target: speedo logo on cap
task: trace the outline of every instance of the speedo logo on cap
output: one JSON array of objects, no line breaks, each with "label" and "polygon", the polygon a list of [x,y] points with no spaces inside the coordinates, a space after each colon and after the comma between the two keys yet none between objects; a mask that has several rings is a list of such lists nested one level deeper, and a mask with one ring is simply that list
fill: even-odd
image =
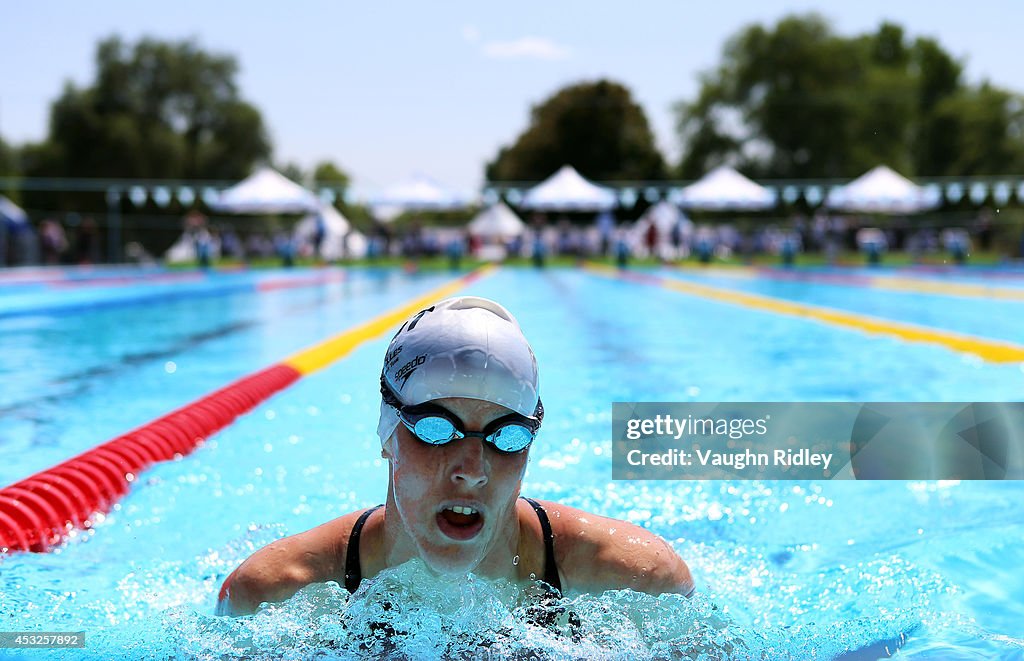
[{"label": "speedo logo on cap", "polygon": [[398,369],[394,376],[399,388],[402,389],[416,368],[425,362],[426,354],[420,354],[408,362]]}]

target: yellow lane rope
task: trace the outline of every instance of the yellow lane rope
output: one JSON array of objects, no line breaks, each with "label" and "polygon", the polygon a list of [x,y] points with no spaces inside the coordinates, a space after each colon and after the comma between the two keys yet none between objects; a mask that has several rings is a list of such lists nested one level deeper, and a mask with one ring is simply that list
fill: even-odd
[{"label": "yellow lane rope", "polygon": [[974,355],[991,362],[1008,363],[1024,361],[1024,346],[1017,344],[877,318],[829,308],[813,306],[780,299],[650,275],[621,272],[613,268],[598,264],[588,263],[583,267],[591,273],[628,281],[660,286],[686,294],[773,313],[805,318],[845,328],[850,328],[874,334],[893,336],[906,341],[935,344],[957,351]]},{"label": "yellow lane rope", "polygon": [[1017,301],[1024,301],[1024,289],[1007,287],[948,282],[899,277],[876,276],[870,279],[873,287],[890,290],[967,297],[986,298]]},{"label": "yellow lane rope", "polygon": [[[863,279],[858,283],[841,282],[831,279],[827,274],[817,278],[811,274],[807,279],[808,283],[868,287],[893,291],[1016,301],[1024,301],[1024,288],[1004,287],[958,282],[950,282],[913,277],[876,275],[872,276],[857,276]],[[672,265],[673,269],[690,274],[747,280],[761,278],[776,279],[770,268],[767,272],[746,266],[703,266],[683,264]]]},{"label": "yellow lane rope", "polygon": [[488,265],[446,284],[402,305],[311,347],[301,351],[285,359],[282,363],[293,368],[303,375],[309,374],[325,367],[348,354],[361,344],[394,329],[402,322],[417,312],[440,300],[450,296],[468,284],[495,271],[497,267]]}]

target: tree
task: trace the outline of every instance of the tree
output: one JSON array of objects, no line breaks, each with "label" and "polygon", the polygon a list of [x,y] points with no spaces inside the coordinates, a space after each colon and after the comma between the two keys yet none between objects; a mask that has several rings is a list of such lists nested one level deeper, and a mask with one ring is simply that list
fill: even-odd
[{"label": "tree", "polygon": [[16,160],[14,150],[0,136],[0,177],[4,177],[13,176],[17,174]]},{"label": "tree", "polygon": [[[883,22],[876,32],[849,38],[835,35],[826,20],[815,14],[786,17],[770,28],[752,24],[727,41],[719,67],[703,75],[697,99],[677,104],[677,127],[684,149],[678,173],[687,178],[699,176],[718,163],[730,162],[757,176],[783,178],[845,178],[858,175],[881,162],[909,174],[979,174],[1004,172],[1024,151],[1020,138],[1014,139],[1019,121],[1019,97],[993,88],[970,88],[961,81],[962,65],[931,38],[908,41],[901,26]],[[951,132],[951,127],[971,133],[977,157],[965,157],[962,134]]]},{"label": "tree", "polygon": [[276,164],[275,169],[288,179],[299,184],[304,184],[307,176],[301,166],[294,162],[289,162]]},{"label": "tree", "polygon": [[864,44],[835,38],[823,17],[814,14],[783,19],[771,30],[758,25],[746,28],[727,42],[722,62],[716,71],[703,75],[698,103],[677,106],[679,132],[686,145],[681,170],[685,177],[699,176],[711,162],[731,161],[757,174],[783,177],[844,176],[852,141],[852,126],[855,119],[853,98],[864,86]]},{"label": "tree", "polygon": [[949,175],[993,174],[1019,172],[1024,166],[1024,105],[1020,96],[986,83],[975,89],[968,89],[943,100],[936,108],[931,125],[936,134],[943,136],[943,144],[949,153],[934,174]]},{"label": "tree", "polygon": [[920,175],[935,175],[947,173],[958,157],[956,136],[948,132],[949,118],[939,111],[939,106],[945,101],[955,96],[961,89],[962,65],[945,52],[938,43],[931,39],[921,38],[914,44],[914,58],[920,70],[919,78],[918,105],[920,120],[917,126],[914,145],[915,168]]},{"label": "tree", "polygon": [[535,181],[548,177],[566,163],[574,166],[583,176],[598,180],[646,180],[663,178],[666,173],[664,159],[655,146],[653,135],[644,111],[632,98],[631,92],[621,84],[605,80],[567,86],[531,110],[530,124],[511,146],[503,147],[486,168],[487,181]]},{"label": "tree", "polygon": [[327,185],[343,191],[347,188],[350,182],[350,178],[348,174],[332,162],[328,161],[317,163],[313,173],[313,177],[315,184],[322,185]]},{"label": "tree", "polygon": [[236,179],[247,175],[255,162],[268,158],[271,148],[259,111],[239,97],[236,83],[237,65],[232,57],[204,52],[194,41],[164,42],[145,38],[132,47],[113,36],[98,45],[96,59],[97,73],[93,85],[80,89],[68,83],[51,108],[48,142],[36,151],[30,175],[41,176],[121,177],[205,179]]}]

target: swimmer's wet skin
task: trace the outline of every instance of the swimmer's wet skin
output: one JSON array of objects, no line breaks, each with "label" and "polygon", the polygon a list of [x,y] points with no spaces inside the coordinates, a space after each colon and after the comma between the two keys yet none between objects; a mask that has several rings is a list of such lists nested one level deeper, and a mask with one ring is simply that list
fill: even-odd
[{"label": "swimmer's wet skin", "polygon": [[310,583],[336,581],[354,592],[361,580],[418,558],[435,574],[458,580],[467,574],[526,585],[541,581],[566,596],[627,588],[652,594],[693,592],[693,582],[687,565],[663,539],[635,525],[595,515],[552,502],[523,500],[519,494],[531,447],[543,419],[536,360],[515,319],[503,307],[487,299],[464,297],[439,302],[407,320],[392,340],[385,357],[378,433],[390,473],[385,506],[350,513],[306,532],[273,542],[255,553],[230,575],[221,589],[218,614],[252,614],[262,602],[282,602]]}]

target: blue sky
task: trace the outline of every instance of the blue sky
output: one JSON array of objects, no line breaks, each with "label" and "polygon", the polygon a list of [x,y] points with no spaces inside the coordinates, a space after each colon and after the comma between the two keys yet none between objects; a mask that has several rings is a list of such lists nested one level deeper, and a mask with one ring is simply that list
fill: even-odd
[{"label": "blue sky", "polygon": [[872,30],[886,18],[903,25],[911,36],[931,35],[967,64],[968,80],[987,78],[1000,85],[1024,92],[1024,72],[1018,51],[1024,6],[1019,0],[980,0],[971,3],[861,0],[842,3],[762,0],[724,0],[710,3],[640,0],[630,3],[523,0],[498,6],[468,1],[363,3],[293,1],[274,3],[179,0],[169,4],[114,0],[98,4],[65,1],[5,3],[0,18],[4,33],[0,62],[0,137],[15,143],[44,138],[49,107],[67,79],[83,84],[92,80],[95,43],[114,32],[131,41],[145,35],[168,39],[196,37],[206,49],[234,55],[239,60],[241,94],[260,108],[271,132],[277,161],[293,161],[305,168],[330,158],[353,176],[358,189],[368,193],[422,172],[457,190],[472,191],[482,182],[484,164],[528,125],[530,107],[566,84],[605,76],[626,84],[646,110],[661,148],[671,160],[679,156],[671,105],[696,94],[699,73],[716,64],[726,39],[750,22],[771,23],[788,13],[816,10],[829,18],[840,33],[849,34]]}]

